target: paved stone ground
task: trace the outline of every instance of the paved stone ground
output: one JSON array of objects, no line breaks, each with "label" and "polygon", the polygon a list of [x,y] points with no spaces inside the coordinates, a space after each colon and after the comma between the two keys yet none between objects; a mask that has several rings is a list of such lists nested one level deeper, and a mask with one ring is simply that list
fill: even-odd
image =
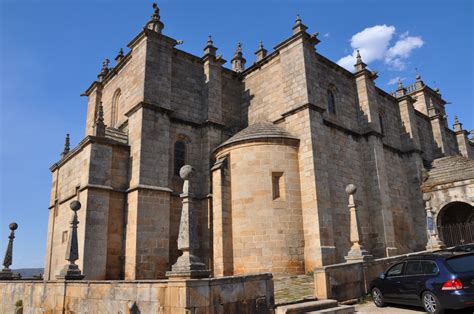
[{"label": "paved stone ground", "polygon": [[[403,314],[410,313],[414,314],[419,313],[426,313],[423,308],[419,307],[406,306],[400,305],[393,305],[382,308],[377,308],[372,302],[368,302],[368,303],[356,305],[356,313],[364,314],[367,313],[378,313]],[[474,308],[468,308],[470,309],[460,310],[455,311],[453,310],[445,311],[445,314],[474,314]]]},{"label": "paved stone ground", "polygon": [[314,296],[314,281],[313,276],[303,275],[297,276],[274,278],[275,300],[275,304],[285,304],[295,302],[306,299],[316,299]]}]

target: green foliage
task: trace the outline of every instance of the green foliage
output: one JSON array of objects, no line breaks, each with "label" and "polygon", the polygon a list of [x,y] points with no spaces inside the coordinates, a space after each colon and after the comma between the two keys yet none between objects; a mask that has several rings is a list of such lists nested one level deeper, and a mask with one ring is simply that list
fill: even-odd
[{"label": "green foliage", "polygon": [[373,301],[371,294],[367,294],[367,295],[362,296],[359,298],[358,299],[357,303],[359,304],[363,304],[368,303]]},{"label": "green foliage", "polygon": [[23,306],[23,302],[20,298],[20,300],[18,300],[15,302],[15,306],[18,308],[24,307]]}]

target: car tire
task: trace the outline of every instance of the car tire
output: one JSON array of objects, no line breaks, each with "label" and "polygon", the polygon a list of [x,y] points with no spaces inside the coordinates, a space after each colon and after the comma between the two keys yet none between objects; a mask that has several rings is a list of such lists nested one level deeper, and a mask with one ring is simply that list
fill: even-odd
[{"label": "car tire", "polygon": [[372,296],[374,304],[378,307],[382,307],[386,306],[386,304],[384,300],[384,297],[381,291],[376,287],[374,287],[371,292],[372,292]]},{"label": "car tire", "polygon": [[422,301],[421,299],[424,308],[427,313],[434,314],[439,314],[444,313],[444,309],[440,303],[438,299],[433,293],[429,291],[425,291],[422,295]]}]

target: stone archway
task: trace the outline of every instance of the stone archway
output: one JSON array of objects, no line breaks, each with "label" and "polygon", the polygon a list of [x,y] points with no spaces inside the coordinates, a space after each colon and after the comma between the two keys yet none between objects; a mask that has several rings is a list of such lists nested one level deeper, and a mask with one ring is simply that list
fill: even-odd
[{"label": "stone archway", "polygon": [[469,243],[474,243],[474,207],[467,203],[455,201],[447,204],[440,210],[437,216],[437,223],[439,234],[441,239],[448,247],[451,246]]}]

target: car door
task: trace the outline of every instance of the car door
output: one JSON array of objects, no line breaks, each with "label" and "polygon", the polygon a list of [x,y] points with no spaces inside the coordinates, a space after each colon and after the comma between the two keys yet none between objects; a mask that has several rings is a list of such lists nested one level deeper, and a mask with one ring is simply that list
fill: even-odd
[{"label": "car door", "polygon": [[401,279],[403,275],[404,266],[405,262],[401,262],[394,265],[388,269],[385,275],[384,282],[383,290],[382,292],[385,298],[385,299],[396,300],[400,298],[400,289]]},{"label": "car door", "polygon": [[403,275],[400,279],[400,298],[404,301],[410,303],[418,303],[420,299],[419,300],[419,295],[424,285],[425,279],[422,263],[420,260],[411,260],[406,262],[406,263]]}]

